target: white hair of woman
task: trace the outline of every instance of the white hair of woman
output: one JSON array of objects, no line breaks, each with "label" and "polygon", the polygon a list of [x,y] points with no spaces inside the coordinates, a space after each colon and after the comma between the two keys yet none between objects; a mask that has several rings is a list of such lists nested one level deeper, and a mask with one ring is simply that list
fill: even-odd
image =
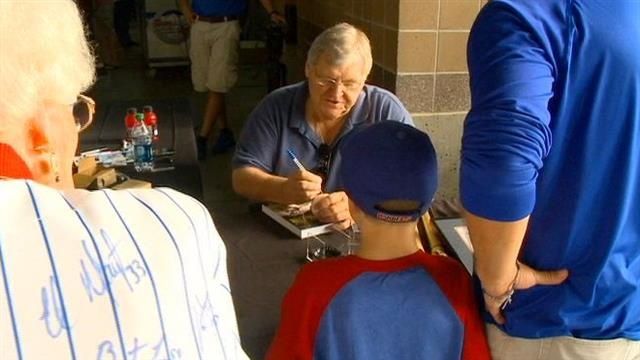
[{"label": "white hair of woman", "polygon": [[95,78],[94,59],[86,38],[78,9],[72,0],[1,0],[0,5],[0,143],[5,149],[8,145],[29,171],[31,178],[40,183],[58,188],[73,188],[72,164],[78,141],[78,131],[81,130],[73,112],[78,95],[92,84]]},{"label": "white hair of woman", "polygon": [[11,126],[10,122],[20,122],[38,115],[38,111],[44,103],[65,104],[72,104],[79,93],[85,90],[93,83],[95,76],[93,54],[87,42],[77,7],[72,0],[50,0],[46,1],[24,0],[1,0],[0,6],[0,139],[10,136],[11,129],[19,129],[19,126]]},{"label": "white hair of woman", "polygon": [[306,66],[309,67],[316,64],[322,55],[326,55],[329,62],[333,65],[340,65],[354,54],[361,56],[364,65],[365,77],[370,73],[373,64],[370,41],[364,32],[350,24],[346,23],[340,23],[325,30],[319,35],[315,39],[312,43],[308,52]]}]

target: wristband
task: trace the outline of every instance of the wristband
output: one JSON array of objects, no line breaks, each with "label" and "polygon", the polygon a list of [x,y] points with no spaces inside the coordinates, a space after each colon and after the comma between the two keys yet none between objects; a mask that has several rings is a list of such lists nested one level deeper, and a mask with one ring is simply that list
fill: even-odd
[{"label": "wristband", "polygon": [[512,302],[512,296],[515,292],[515,286],[519,276],[520,268],[519,262],[516,262],[516,273],[506,292],[502,294],[496,296],[489,293],[483,288],[482,289],[483,295],[484,293],[485,298],[494,302],[500,304],[500,309],[503,310]]}]

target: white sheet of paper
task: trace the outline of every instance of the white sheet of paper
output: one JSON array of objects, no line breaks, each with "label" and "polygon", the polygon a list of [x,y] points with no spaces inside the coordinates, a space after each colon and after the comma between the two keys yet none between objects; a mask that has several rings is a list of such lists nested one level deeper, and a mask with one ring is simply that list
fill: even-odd
[{"label": "white sheet of paper", "polygon": [[473,251],[473,247],[471,241],[470,242],[470,237],[467,226],[457,226],[453,228],[456,232],[464,242],[465,244],[469,249],[469,250]]}]

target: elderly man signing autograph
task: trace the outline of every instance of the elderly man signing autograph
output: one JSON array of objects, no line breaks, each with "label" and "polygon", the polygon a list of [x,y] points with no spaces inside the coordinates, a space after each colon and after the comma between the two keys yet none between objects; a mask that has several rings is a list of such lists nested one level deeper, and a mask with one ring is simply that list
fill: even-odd
[{"label": "elderly man signing autograph", "polygon": [[[314,40],[308,53],[305,69],[307,81],[281,88],[268,95],[256,108],[247,120],[234,156],[232,182],[236,192],[255,201],[288,204],[312,201],[311,208],[315,216],[324,222],[333,222],[344,228],[352,223],[347,204],[347,197],[341,188],[337,171],[340,161],[339,147],[344,137],[357,128],[380,121],[393,120],[413,125],[410,115],[395,95],[383,89],[364,84],[372,67],[372,58],[369,40],[363,32],[349,24],[343,23],[327,29]],[[293,156],[298,160],[299,166],[292,160]]]}]

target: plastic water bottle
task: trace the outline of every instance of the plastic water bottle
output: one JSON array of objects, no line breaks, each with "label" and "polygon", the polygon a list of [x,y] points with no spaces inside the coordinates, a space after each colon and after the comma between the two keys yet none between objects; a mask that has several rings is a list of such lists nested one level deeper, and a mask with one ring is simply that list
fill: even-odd
[{"label": "plastic water bottle", "polygon": [[144,122],[144,115],[140,113],[136,117],[136,123],[132,130],[132,134],[134,149],[134,167],[136,171],[141,172],[150,171],[154,169],[152,143],[152,135],[148,128]]},{"label": "plastic water bottle", "polygon": [[133,161],[134,156],[133,152],[132,133],[134,127],[137,121],[136,117],[137,113],[137,109],[134,107],[132,107],[127,109],[126,115],[124,119],[125,127],[125,136],[123,140],[122,152],[125,157],[128,161]]},{"label": "plastic water bottle", "polygon": [[152,134],[153,142],[157,142],[158,138],[158,120],[157,116],[153,110],[152,106],[147,105],[143,107],[144,119],[145,125],[148,127]]},{"label": "plastic water bottle", "polygon": [[127,140],[128,139],[124,139],[122,142],[122,149],[121,151],[127,162],[132,162],[134,159],[134,147],[131,139]]},{"label": "plastic water bottle", "polygon": [[127,109],[127,113],[124,120],[126,129],[126,133],[125,140],[130,141],[132,140],[132,131],[137,121],[136,117],[137,113],[137,109],[134,107],[132,107]]}]

